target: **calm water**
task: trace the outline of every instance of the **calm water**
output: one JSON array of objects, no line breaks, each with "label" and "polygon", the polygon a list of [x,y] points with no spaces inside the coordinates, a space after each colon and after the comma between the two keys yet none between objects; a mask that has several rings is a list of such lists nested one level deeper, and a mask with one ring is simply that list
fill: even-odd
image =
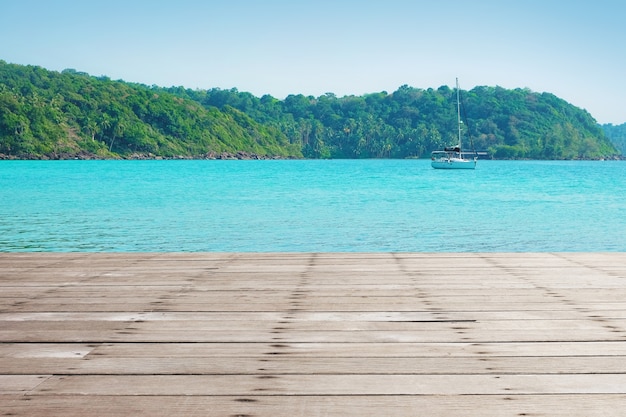
[{"label": "calm water", "polygon": [[444,252],[557,251],[626,251],[626,162],[594,162],[480,161],[475,171],[445,171],[432,169],[428,160],[306,160],[302,161],[0,161],[0,251],[129,251],[296,252],[313,251],[332,252],[412,251]]}]

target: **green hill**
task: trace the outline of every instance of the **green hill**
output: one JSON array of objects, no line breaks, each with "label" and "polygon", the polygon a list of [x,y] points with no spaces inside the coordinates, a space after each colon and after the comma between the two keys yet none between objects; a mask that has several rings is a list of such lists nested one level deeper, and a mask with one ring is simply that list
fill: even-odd
[{"label": "green hill", "polygon": [[218,109],[214,107],[206,108],[196,102],[147,86],[109,80],[105,77],[96,78],[69,69],[60,73],[38,67],[11,65],[0,61],[0,154],[22,158],[96,157],[101,158],[137,157],[203,157],[225,154],[246,154],[264,156],[301,157],[300,146],[289,144],[285,135],[273,128],[256,122],[240,111],[233,108]]},{"label": "green hill", "polygon": [[622,155],[626,155],[626,123],[620,125],[606,124],[602,125],[603,130],[605,134],[614,145],[621,153]]},{"label": "green hill", "polygon": [[[267,96],[258,99],[249,94],[231,90],[188,91],[178,93],[205,105],[219,108],[236,107],[261,123],[276,125],[286,134],[292,143],[300,142],[306,157],[361,158],[390,158],[427,157],[432,150],[455,144],[457,135],[455,92],[447,86],[424,90],[404,85],[391,94],[385,92],[338,98],[331,94],[318,97],[295,95],[288,96],[283,102]],[[489,153],[489,157],[501,159],[593,159],[617,157],[619,153],[590,114],[549,93],[535,93],[526,89],[509,90],[498,87],[478,87],[462,93],[463,112],[469,137],[464,139],[465,144],[473,143],[475,149]]]},{"label": "green hill", "polygon": [[[454,143],[456,134],[455,92],[447,86],[426,90],[405,86],[392,93],[383,92],[357,96],[337,97],[330,93],[319,97],[291,95],[282,101],[268,95],[259,98],[236,89],[191,90],[180,87],[165,88],[117,81],[69,70],[60,73],[33,66],[20,66],[0,61],[0,158],[205,158],[209,157],[410,158],[427,157],[432,150]],[[461,93],[468,135],[464,141],[494,158],[507,159],[592,159],[616,157],[619,153],[590,114],[548,93],[539,94],[526,89],[509,90],[498,87],[479,87]]]}]

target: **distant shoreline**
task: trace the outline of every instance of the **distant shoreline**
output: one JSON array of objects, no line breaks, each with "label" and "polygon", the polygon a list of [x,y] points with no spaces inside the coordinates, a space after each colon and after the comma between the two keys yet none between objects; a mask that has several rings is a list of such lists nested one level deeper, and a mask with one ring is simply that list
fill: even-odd
[{"label": "distant shoreline", "polygon": [[288,157],[276,155],[263,155],[242,151],[234,153],[230,152],[210,152],[203,155],[191,156],[187,155],[167,156],[163,156],[151,154],[135,153],[125,157],[114,158],[100,156],[92,153],[84,152],[80,152],[75,154],[65,153],[49,155],[8,155],[0,153],[0,160],[283,160],[304,159],[296,157]]},{"label": "distant shoreline", "polygon": [[[70,154],[66,153],[50,155],[8,155],[0,153],[0,161],[5,160],[79,160],[294,160],[315,159],[317,158],[305,158],[293,156],[269,155],[262,155],[242,151],[237,153],[225,152],[218,153],[212,152],[202,155],[191,156],[187,155],[165,156],[150,154],[144,154],[138,153],[116,158],[110,157],[105,157],[90,153],[83,152],[75,154]],[[604,160],[617,161],[621,161],[626,160],[626,156],[618,155],[605,158],[589,159],[545,159],[545,161],[600,161]],[[511,160],[521,161],[530,159],[504,159],[484,158],[487,160],[498,160],[502,161]],[[430,158],[372,158],[376,159],[421,159],[425,160]]]}]

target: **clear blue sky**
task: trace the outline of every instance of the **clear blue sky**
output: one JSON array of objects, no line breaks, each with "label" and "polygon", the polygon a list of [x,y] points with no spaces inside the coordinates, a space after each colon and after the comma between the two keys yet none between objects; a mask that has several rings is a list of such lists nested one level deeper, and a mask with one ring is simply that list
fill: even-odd
[{"label": "clear blue sky", "polygon": [[405,84],[419,88],[452,86],[457,76],[463,89],[470,89],[477,85],[528,88],[537,92],[550,92],[587,111],[600,123],[626,123],[626,0],[373,0],[256,0],[0,0],[0,59],[10,63],[41,66],[56,71],[71,68],[94,75],[153,85],[208,89],[215,87],[249,92],[259,97],[266,94],[282,99],[290,94],[321,95],[330,92],[339,96],[386,91],[390,93]]}]

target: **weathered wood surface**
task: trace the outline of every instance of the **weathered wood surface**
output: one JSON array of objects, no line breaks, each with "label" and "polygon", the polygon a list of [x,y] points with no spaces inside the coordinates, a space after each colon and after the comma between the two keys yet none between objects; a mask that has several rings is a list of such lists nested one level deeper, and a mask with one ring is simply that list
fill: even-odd
[{"label": "weathered wood surface", "polygon": [[131,415],[160,416],[416,416],[622,416],[626,407],[626,253],[360,254],[204,254],[106,254],[0,253],[0,415],[34,416],[108,416]]}]

